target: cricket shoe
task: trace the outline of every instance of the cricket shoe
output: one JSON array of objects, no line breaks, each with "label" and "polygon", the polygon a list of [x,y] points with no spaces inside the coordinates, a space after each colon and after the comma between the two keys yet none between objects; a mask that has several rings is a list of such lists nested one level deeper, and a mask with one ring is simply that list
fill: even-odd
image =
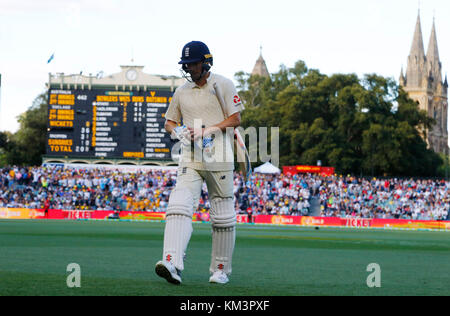
[{"label": "cricket shoe", "polygon": [[227,277],[226,273],[221,270],[216,270],[210,278],[209,281],[211,283],[225,284],[229,282],[228,275]]},{"label": "cricket shoe", "polygon": [[175,266],[171,263],[167,261],[160,261],[156,264],[155,269],[155,271],[158,276],[165,279],[170,283],[178,285],[182,283],[181,276],[181,271],[175,268]]}]

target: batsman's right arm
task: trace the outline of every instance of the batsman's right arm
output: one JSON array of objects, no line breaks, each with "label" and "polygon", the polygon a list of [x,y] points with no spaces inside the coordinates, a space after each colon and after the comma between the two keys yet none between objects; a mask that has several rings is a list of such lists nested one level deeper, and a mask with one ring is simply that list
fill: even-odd
[{"label": "batsman's right arm", "polygon": [[166,120],[165,124],[164,126],[166,131],[170,134],[172,134],[173,130],[179,125],[175,122],[170,120]]}]

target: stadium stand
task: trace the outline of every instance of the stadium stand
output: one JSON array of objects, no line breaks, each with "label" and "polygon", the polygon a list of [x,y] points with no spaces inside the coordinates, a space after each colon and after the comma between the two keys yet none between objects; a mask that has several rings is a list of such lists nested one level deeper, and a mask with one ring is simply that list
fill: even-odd
[{"label": "stadium stand", "polygon": [[[450,183],[443,180],[383,179],[334,176],[325,177],[317,175],[307,174],[288,176],[282,174],[272,175],[254,173],[245,185],[241,176],[235,173],[235,207],[237,213],[246,214],[249,209],[255,214],[301,215],[337,217],[391,218],[425,220],[448,220],[450,204]],[[44,166],[46,167],[22,168],[15,167],[0,169],[0,207],[43,208],[45,201],[50,201],[51,208],[69,210],[79,209],[86,210],[166,211],[169,196],[176,183],[176,170],[144,170],[126,171],[118,169],[88,169],[59,166]],[[200,200],[200,209],[209,210],[207,189],[204,184]]]}]

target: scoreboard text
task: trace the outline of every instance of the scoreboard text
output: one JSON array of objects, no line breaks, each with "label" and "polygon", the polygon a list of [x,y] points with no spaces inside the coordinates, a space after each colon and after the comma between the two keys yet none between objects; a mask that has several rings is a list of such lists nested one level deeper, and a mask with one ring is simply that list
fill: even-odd
[{"label": "scoreboard text", "polygon": [[67,90],[49,89],[47,149],[47,156],[63,156],[85,158],[116,158],[170,159],[173,142],[164,129],[165,115],[173,93],[161,90],[143,91],[79,90]]}]

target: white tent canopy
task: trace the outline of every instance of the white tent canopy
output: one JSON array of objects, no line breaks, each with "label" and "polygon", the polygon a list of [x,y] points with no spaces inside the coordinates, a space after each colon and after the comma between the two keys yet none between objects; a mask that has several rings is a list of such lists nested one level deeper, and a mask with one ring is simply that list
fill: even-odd
[{"label": "white tent canopy", "polygon": [[267,162],[262,165],[254,169],[254,172],[257,173],[270,174],[274,174],[281,173],[281,170],[273,165],[269,162]]}]

